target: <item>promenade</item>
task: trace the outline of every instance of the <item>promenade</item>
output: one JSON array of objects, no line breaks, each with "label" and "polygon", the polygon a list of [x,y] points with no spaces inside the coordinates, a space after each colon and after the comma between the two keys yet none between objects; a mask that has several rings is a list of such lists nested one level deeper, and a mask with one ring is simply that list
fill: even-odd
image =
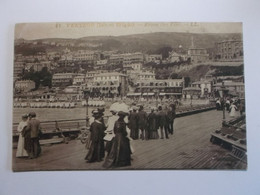
[{"label": "promenade", "polygon": [[[131,141],[135,151],[132,155],[132,165],[127,167],[111,168],[114,170],[129,170],[174,169],[246,169],[247,165],[230,156],[228,151],[217,145],[213,145],[210,141],[210,133],[221,127],[222,117],[222,111],[211,110],[209,111],[183,117],[176,118],[174,126],[175,130],[173,135],[168,139],[146,140],[148,141],[137,140]],[[87,152],[84,145],[78,140],[73,140],[66,144],[46,145],[42,147],[42,153],[39,158],[30,160],[26,159],[15,158],[16,149],[13,149],[13,171],[52,170],[104,170],[102,166],[103,162],[90,163],[86,163],[84,158]],[[227,114],[227,121],[229,118]]]}]

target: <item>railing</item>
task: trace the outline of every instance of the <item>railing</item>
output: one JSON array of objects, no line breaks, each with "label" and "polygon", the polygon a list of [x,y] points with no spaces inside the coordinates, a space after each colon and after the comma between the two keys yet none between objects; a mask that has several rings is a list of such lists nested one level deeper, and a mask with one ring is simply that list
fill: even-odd
[{"label": "railing", "polygon": [[[63,132],[79,130],[82,128],[86,127],[88,123],[87,119],[74,119],[72,120],[65,120],[49,121],[45,121],[41,122],[41,126],[43,134],[44,133],[61,132]],[[20,124],[18,123],[13,123],[13,136],[16,136],[20,134],[17,131],[17,126]]]}]

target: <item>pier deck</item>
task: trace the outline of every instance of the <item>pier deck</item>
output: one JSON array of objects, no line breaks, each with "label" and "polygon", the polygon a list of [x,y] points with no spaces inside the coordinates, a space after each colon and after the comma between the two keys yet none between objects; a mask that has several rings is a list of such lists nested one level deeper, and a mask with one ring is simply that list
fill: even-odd
[{"label": "pier deck", "polygon": [[[137,140],[131,141],[135,150],[132,156],[132,165],[126,167],[112,168],[116,170],[125,169],[135,170],[152,169],[246,169],[247,164],[236,159],[229,154],[230,152],[217,145],[213,145],[210,141],[211,132],[221,127],[222,117],[222,111],[211,110],[206,112],[200,113],[175,119],[174,129],[175,127],[174,135],[170,135],[170,139],[146,140],[148,141]],[[46,170],[104,170],[102,166],[103,162],[91,163],[86,163],[84,159],[87,152],[84,145],[78,140],[73,140],[66,144],[47,145],[42,147],[42,153],[39,158],[30,160],[26,159],[15,158],[16,149],[13,150],[13,171],[19,171]]]}]

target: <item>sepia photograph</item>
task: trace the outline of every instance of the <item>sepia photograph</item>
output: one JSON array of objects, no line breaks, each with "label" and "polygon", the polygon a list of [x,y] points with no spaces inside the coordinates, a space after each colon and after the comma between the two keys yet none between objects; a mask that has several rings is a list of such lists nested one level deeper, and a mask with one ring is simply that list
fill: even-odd
[{"label": "sepia photograph", "polygon": [[56,23],[17,23],[15,27],[13,73],[12,168],[14,172],[30,171],[99,170],[248,170],[247,141],[244,64],[243,27],[242,22],[223,22],[219,23],[199,22],[87,22],[71,23],[60,22]]}]

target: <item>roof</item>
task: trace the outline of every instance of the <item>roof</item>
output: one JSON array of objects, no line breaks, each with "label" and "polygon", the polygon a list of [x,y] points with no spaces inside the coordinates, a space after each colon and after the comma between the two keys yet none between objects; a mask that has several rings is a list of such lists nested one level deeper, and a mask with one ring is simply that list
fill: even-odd
[{"label": "roof", "polygon": [[192,90],[197,91],[201,91],[201,89],[197,87],[188,87],[184,89],[183,90],[183,91],[187,91]]},{"label": "roof", "polygon": [[128,76],[126,75],[121,73],[115,72],[109,72],[105,73],[100,73],[94,76],[97,76],[95,77],[104,76]]},{"label": "roof", "polygon": [[200,81],[196,81],[191,84],[202,84],[209,83],[211,82],[207,80],[204,80]]},{"label": "roof", "polygon": [[[242,82],[226,82],[225,81],[224,86],[244,86],[244,83]],[[222,86],[222,83],[217,83],[213,86],[220,87]]]}]

